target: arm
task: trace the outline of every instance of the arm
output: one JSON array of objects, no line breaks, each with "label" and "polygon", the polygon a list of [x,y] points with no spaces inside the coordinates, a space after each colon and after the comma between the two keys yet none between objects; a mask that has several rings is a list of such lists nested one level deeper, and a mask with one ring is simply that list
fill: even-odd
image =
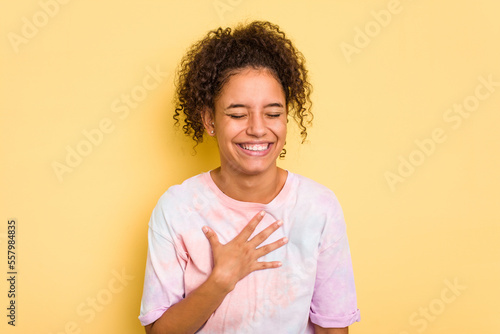
[{"label": "arm", "polygon": [[340,205],[334,196],[328,210],[328,220],[324,230],[317,259],[316,280],[311,305],[310,320],[315,326],[316,333],[348,333],[348,326],[355,322],[360,320],[359,311],[357,307],[356,294],[351,257],[346,230],[346,226]]},{"label": "arm", "polygon": [[324,328],[319,326],[315,324],[314,324],[315,334],[348,334],[348,327],[342,328]]},{"label": "arm", "polygon": [[223,287],[217,284],[217,279],[211,276],[201,286],[196,289],[184,299],[170,307],[165,312],[157,321],[152,324],[145,326],[146,334],[163,333],[193,333],[202,326],[221,303],[229,291]]},{"label": "arm", "polygon": [[256,215],[239,234],[231,241],[224,245],[220,243],[215,232],[207,227],[202,228],[211,245],[214,264],[212,272],[206,281],[182,300],[168,308],[158,320],[145,327],[147,334],[188,333],[195,333],[209,318],[222,302],[227,294],[234,289],[237,282],[255,270],[269,269],[278,267],[282,264],[278,262],[258,262],[257,259],[286,244],[286,239],[281,239],[262,247],[256,248],[281,226],[281,221],[275,222],[254,237],[248,240],[262,218],[264,214],[263,212]]}]

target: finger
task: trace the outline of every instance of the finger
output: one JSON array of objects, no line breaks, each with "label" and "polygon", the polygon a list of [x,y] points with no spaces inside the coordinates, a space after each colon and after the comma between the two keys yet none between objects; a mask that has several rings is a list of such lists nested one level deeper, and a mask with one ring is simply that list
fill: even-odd
[{"label": "finger", "polygon": [[269,269],[278,268],[282,266],[282,263],[279,261],[273,261],[271,262],[256,262],[252,267],[252,271]]},{"label": "finger", "polygon": [[281,238],[281,239],[269,244],[256,249],[256,257],[259,258],[283,246],[288,243],[288,237],[283,237],[285,238]]},{"label": "finger", "polygon": [[217,235],[212,229],[207,226],[203,226],[202,231],[203,231],[211,246],[212,250],[220,245],[220,243]]},{"label": "finger", "polygon": [[249,242],[252,247],[255,248],[261,244],[263,242],[273,233],[280,227],[284,224],[281,220],[279,220],[270,225],[262,231],[252,238]]},{"label": "finger", "polygon": [[246,242],[251,235],[254,231],[257,226],[262,219],[265,214],[265,211],[261,211],[253,217],[250,221],[237,236],[235,239]]}]

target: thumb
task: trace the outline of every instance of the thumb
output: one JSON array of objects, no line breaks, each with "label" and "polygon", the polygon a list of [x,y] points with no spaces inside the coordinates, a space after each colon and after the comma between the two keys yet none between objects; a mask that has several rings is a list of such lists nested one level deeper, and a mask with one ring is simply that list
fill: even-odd
[{"label": "thumb", "polygon": [[211,246],[212,249],[219,246],[220,245],[217,234],[210,228],[208,226],[204,226],[202,229]]}]

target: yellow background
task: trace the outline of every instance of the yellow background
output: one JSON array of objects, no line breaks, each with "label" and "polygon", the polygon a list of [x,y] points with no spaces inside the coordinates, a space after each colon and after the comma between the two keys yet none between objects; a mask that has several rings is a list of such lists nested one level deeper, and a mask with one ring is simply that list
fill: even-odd
[{"label": "yellow background", "polygon": [[[497,0],[453,1],[408,0],[394,1],[277,1],[221,0],[181,1],[151,0],[67,1],[56,8],[52,0],[1,1],[0,120],[0,213],[1,269],[0,297],[1,333],[143,333],[138,317],[146,255],[148,218],[159,197],[169,187],[193,175],[217,167],[218,157],[213,141],[198,147],[198,155],[193,155],[192,142],[172,127],[173,73],[187,48],[211,29],[260,18],[279,24],[305,56],[314,88],[313,97],[315,120],[307,143],[300,146],[296,128],[291,122],[286,159],[278,164],[330,187],[340,199],[347,221],[362,321],[351,326],[352,334],[479,333],[500,333],[500,266],[499,159],[500,87],[496,86],[462,122],[445,120],[454,104],[472,103],[481,78],[500,82],[500,6]],[[6,269],[7,219],[17,218],[17,327],[8,326]],[[151,70],[170,73],[126,115],[114,112],[123,94],[144,93],[143,80]],[[67,147],[76,148],[92,151],[58,180],[53,163],[66,164]],[[113,128],[95,146],[85,147],[83,131],[95,130],[106,118]],[[401,158],[420,164],[391,185],[386,176],[398,174]],[[415,141],[428,142],[437,128],[447,140],[426,147],[430,154],[422,155]],[[395,13],[385,17],[384,26],[375,22],[389,6]],[[39,24],[38,31],[28,30],[26,21]],[[461,287],[453,293],[446,284],[457,284]],[[368,40],[357,35],[369,28]],[[350,44],[352,55],[341,51]],[[479,87],[482,97],[489,90]],[[51,15],[44,14],[43,3]]]}]

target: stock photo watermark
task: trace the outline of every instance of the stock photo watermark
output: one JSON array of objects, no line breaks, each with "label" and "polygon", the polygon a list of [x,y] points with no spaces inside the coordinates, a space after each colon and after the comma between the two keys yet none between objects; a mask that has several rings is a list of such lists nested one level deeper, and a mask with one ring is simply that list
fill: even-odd
[{"label": "stock photo watermark", "polygon": [[[81,138],[75,145],[66,145],[64,159],[59,160],[55,160],[50,164],[59,182],[63,182],[65,174],[73,172],[79,166],[83,163],[84,159],[90,155],[93,151],[103,143],[106,136],[113,132],[116,127],[116,121],[109,117],[103,117],[95,127],[81,130]],[[128,93],[123,93],[112,101],[110,107],[111,112],[121,121],[125,120],[131,113],[131,111],[135,109],[146,99],[150,92],[159,87],[168,77],[169,73],[162,71],[157,64],[155,69],[147,65],[141,84],[135,85]]]},{"label": "stock photo watermark", "polygon": [[78,334],[82,333],[82,326],[91,323],[96,317],[96,315],[104,310],[106,306],[113,302],[114,296],[122,292],[129,283],[135,279],[135,277],[127,274],[123,268],[121,272],[114,270],[111,271],[112,278],[109,279],[105,287],[101,289],[96,293],[88,297],[82,302],[77,305],[76,310],[76,315],[82,319],[76,320],[71,320],[65,323],[62,329],[55,332],[51,332],[48,334]]},{"label": "stock photo watermark", "polygon": [[19,52],[19,46],[27,44],[39,34],[41,29],[43,29],[50,21],[52,19],[58,15],[62,7],[70,2],[72,0],[40,0],[38,3],[39,7],[36,12],[28,17],[25,16],[21,17],[21,26],[18,33],[12,32],[7,33],[7,37],[13,50],[17,55]]},{"label": "stock photo watermark", "polygon": [[372,19],[365,23],[364,26],[354,26],[354,35],[351,43],[343,41],[339,45],[341,51],[348,64],[352,62],[352,57],[361,53],[361,51],[370,45],[374,38],[375,38],[393,21],[394,17],[403,11],[403,6],[400,0],[390,0],[387,4],[385,9],[381,9],[377,11],[373,10],[370,13]]},{"label": "stock photo watermark", "polygon": [[212,4],[220,20],[220,21],[224,22],[225,20],[225,16],[227,12],[233,12],[237,6],[238,6],[244,1],[242,0],[214,0]]},{"label": "stock photo watermark", "polygon": [[[396,189],[397,184],[404,182],[416,172],[417,168],[423,165],[436,151],[439,145],[445,142],[448,138],[449,129],[448,132],[445,127],[440,126],[433,129],[428,136],[414,141],[414,148],[407,156],[399,155],[397,168],[393,171],[386,171],[384,174],[385,180],[393,193]],[[492,73],[486,77],[482,76],[478,77],[479,84],[477,84],[472,94],[467,96],[459,103],[455,103],[443,113],[442,118],[445,123],[453,130],[459,129],[465,120],[469,118],[473,112],[477,111],[483,101],[487,99],[496,91],[496,87],[500,87],[500,81],[494,81]]]},{"label": "stock photo watermark", "polygon": [[18,231],[18,223],[16,219],[7,219],[6,249],[7,253],[6,266],[7,269],[6,274],[8,285],[7,295],[8,299],[7,315],[7,324],[11,326],[16,326],[17,312],[18,304],[17,306],[18,283],[18,259],[17,255],[18,251],[17,239]]},{"label": "stock photo watermark", "polygon": [[438,319],[439,316],[445,312],[448,306],[456,301],[459,296],[468,288],[459,282],[457,277],[452,280],[445,279],[443,283],[444,285],[438,297],[432,299],[425,305],[418,308],[415,312],[411,313],[408,319],[409,324],[413,329],[399,332],[398,334],[411,334],[416,332],[421,333],[428,329],[429,325]]}]

